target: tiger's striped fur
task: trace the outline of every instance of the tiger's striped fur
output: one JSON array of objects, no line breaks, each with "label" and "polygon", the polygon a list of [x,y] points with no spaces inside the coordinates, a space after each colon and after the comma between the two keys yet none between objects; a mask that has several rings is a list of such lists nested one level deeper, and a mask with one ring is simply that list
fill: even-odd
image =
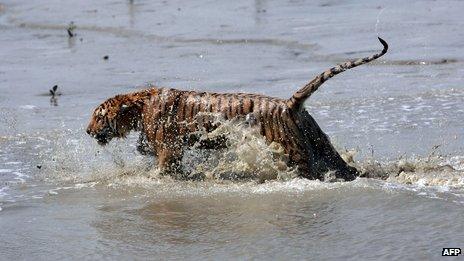
[{"label": "tiger's striped fur", "polygon": [[191,145],[185,140],[201,128],[209,132],[217,127],[211,122],[206,121],[199,122],[197,116],[201,113],[218,113],[228,120],[249,115],[253,115],[260,129],[260,132],[268,142],[279,142],[289,156],[289,165],[298,167],[302,176],[311,179],[323,179],[323,175],[329,171],[334,171],[337,178],[348,180],[353,180],[358,174],[357,170],[345,163],[333,146],[327,136],[320,128],[316,122],[302,106],[304,102],[323,82],[339,73],[351,68],[367,63],[378,58],[387,52],[388,46],[386,42],[379,38],[384,48],[381,53],[357,60],[341,64],[319,75],[297,92],[288,100],[255,94],[238,93],[234,94],[225,94],[189,91],[164,88],[154,88],[124,95],[119,95],[109,99],[96,108],[87,130],[101,145],[105,144],[114,137],[124,137],[131,130],[141,131],[141,141],[146,142],[149,147],[147,151],[152,152],[158,159],[159,167],[168,172],[180,173],[181,169],[180,163],[182,158],[184,147]]}]

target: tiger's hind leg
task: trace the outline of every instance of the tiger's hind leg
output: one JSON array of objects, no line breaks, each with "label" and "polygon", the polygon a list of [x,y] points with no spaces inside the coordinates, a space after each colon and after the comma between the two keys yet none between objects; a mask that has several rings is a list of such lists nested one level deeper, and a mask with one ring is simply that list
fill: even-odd
[{"label": "tiger's hind leg", "polygon": [[298,158],[297,163],[302,171],[304,177],[312,179],[326,180],[328,176],[334,176],[328,180],[339,180],[350,181],[355,179],[359,174],[357,169],[347,164],[342,158],[338,152],[333,146],[329,138],[322,130],[313,118],[305,109],[297,113],[294,117],[299,119],[298,129],[301,134],[300,142],[303,146],[299,150],[301,157]]}]

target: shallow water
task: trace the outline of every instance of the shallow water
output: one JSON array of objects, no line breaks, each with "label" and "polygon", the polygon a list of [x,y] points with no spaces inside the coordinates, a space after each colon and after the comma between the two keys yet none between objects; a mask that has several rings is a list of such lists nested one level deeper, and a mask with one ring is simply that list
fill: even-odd
[{"label": "shallow water", "polygon": [[[205,259],[233,258],[278,259],[366,259],[439,258],[443,247],[464,247],[464,180],[464,128],[463,48],[462,13],[464,3],[457,1],[264,1],[197,1],[190,3],[179,1],[79,1],[75,3],[39,0],[35,1],[3,1],[0,6],[0,231],[0,259],[104,259]],[[370,178],[361,178],[349,183],[326,183],[295,178],[291,169],[282,169],[273,159],[278,149],[269,147],[251,130],[235,124],[225,125],[233,141],[231,149],[219,152],[190,151],[184,160],[190,172],[205,174],[206,180],[183,182],[159,176],[151,159],[135,153],[135,135],[102,148],[83,132],[93,108],[107,97],[144,88],[152,84],[190,90],[257,93],[286,98],[318,73],[346,59],[367,55],[380,49],[377,34],[390,42],[390,52],[378,61],[349,71],[330,80],[306,103],[307,108],[341,151]],[[48,90],[56,83],[61,94],[55,107],[50,101]],[[71,20],[77,25],[76,38],[68,39],[66,28]],[[224,175],[232,174],[241,179],[227,180]]]}]

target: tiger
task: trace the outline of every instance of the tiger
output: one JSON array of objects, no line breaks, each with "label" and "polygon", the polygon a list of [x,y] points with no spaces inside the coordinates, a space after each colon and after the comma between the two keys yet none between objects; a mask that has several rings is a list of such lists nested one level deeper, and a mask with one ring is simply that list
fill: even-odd
[{"label": "tiger", "polygon": [[[259,132],[268,143],[276,142],[282,146],[288,159],[287,166],[297,169],[300,177],[316,180],[324,180],[324,174],[333,173],[338,180],[353,181],[359,174],[358,170],[344,161],[320,127],[304,107],[304,102],[327,80],[344,71],[372,61],[384,55],[388,49],[388,43],[379,37],[378,39],[383,47],[382,51],[367,57],[344,62],[318,75],[287,99],[277,98],[258,94],[242,93],[224,93],[202,92],[156,87],[122,95],[117,95],[106,100],[94,110],[86,132],[102,146],[114,138],[125,138],[130,131],[140,131],[138,149],[141,153],[154,155],[157,160],[157,166],[164,174],[182,173],[181,163],[184,151],[195,143],[195,134],[201,129],[211,133],[219,125],[211,121],[199,122],[197,116],[203,113],[218,113],[226,120],[241,119],[253,119]],[[225,139],[208,141],[205,147],[212,148],[224,147]]]}]

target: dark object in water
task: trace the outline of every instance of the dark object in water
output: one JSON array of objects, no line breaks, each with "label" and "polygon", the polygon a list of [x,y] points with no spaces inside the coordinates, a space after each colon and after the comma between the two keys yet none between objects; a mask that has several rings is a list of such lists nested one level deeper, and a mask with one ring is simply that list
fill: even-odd
[{"label": "dark object in water", "polygon": [[58,86],[56,85],[54,85],[49,91],[52,97],[55,97]]},{"label": "dark object in water", "polygon": [[67,32],[70,39],[71,38],[75,36],[74,29],[75,31],[76,27],[73,21],[71,21],[67,28]]},{"label": "dark object in water", "polygon": [[[163,172],[182,178],[187,178],[183,175],[181,165],[184,148],[190,146],[189,142],[185,143],[185,139],[202,130],[210,133],[217,128],[219,124],[212,121],[199,121],[198,116],[204,113],[214,113],[219,114],[226,120],[241,119],[250,121],[260,129],[260,133],[268,143],[277,142],[282,146],[289,159],[288,165],[297,168],[301,176],[310,179],[324,180],[327,173],[330,173],[330,179],[336,181],[342,180],[349,181],[354,179],[359,175],[359,171],[346,163],[332,145],[329,139],[303,105],[306,100],[326,81],[336,75],[347,70],[372,61],[384,55],[388,49],[388,45],[383,39],[378,38],[383,46],[382,51],[371,56],[345,62],[321,73],[292,95],[291,99],[283,99],[254,94],[238,93],[233,93],[224,94],[200,92],[161,88],[153,88],[123,95],[118,95],[105,101],[95,109],[87,129],[87,133],[96,139],[100,145],[104,145],[114,138],[124,138],[132,130],[141,132],[138,149],[142,154],[155,154],[159,166]],[[203,141],[200,145],[206,149],[216,149],[227,143],[225,139],[215,141]]]},{"label": "dark object in water", "polygon": [[50,100],[50,104],[54,106],[58,106],[57,100],[56,96],[59,95],[57,92],[58,87],[59,86],[55,85],[49,90],[51,96]]},{"label": "dark object in water", "polygon": [[109,58],[108,54],[107,56],[106,54],[103,58],[104,60],[108,60]]}]

